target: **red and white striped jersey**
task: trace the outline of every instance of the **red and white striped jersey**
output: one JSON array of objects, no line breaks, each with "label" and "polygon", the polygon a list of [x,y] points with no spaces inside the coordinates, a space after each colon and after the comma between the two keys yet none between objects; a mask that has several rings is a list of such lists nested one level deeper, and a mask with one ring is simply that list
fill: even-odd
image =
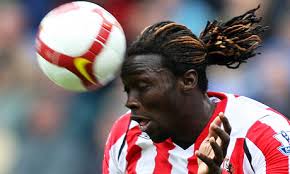
[{"label": "red and white striped jersey", "polygon": [[117,174],[121,173],[136,174],[190,174],[197,173],[197,158],[194,153],[208,134],[209,125],[220,112],[224,112],[230,123],[232,128],[230,136],[230,143],[227,151],[227,155],[221,167],[234,173],[240,174],[244,173],[249,174],[253,173],[290,174],[290,125],[288,119],[274,110],[261,103],[243,96],[238,96],[230,94],[209,92],[208,95],[217,99],[217,106],[209,122],[194,143],[186,149],[183,149],[169,139],[161,143],[155,143],[150,140],[146,133],[142,133],[137,122],[130,120],[130,113],[125,114],[116,121],[111,131],[106,144],[103,165],[103,174]]}]

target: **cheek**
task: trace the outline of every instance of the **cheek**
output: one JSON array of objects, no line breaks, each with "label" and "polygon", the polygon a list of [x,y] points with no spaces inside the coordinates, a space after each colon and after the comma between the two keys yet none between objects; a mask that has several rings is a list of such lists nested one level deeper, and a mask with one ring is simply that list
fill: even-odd
[{"label": "cheek", "polygon": [[170,111],[170,107],[175,103],[176,96],[177,96],[176,92],[176,88],[171,84],[173,84],[169,79],[165,79],[161,78],[159,82],[155,87],[150,90],[142,97],[142,101],[144,105],[145,106],[152,109],[154,108],[163,112],[168,111]]},{"label": "cheek", "polygon": [[163,92],[160,91],[160,92],[152,94],[152,97],[151,95],[144,98],[146,102],[145,101],[143,105],[145,111],[150,113],[156,122],[156,125],[163,128],[170,128],[175,121],[176,119],[176,109],[177,107],[174,92],[167,93]]},{"label": "cheek", "polygon": [[143,100],[141,101],[145,109],[149,111],[159,112],[164,113],[162,112],[167,112],[169,105],[170,101],[169,103],[171,97],[169,97],[167,93],[164,93],[164,91],[158,90],[154,90],[154,92],[149,92],[141,98]]},{"label": "cheek", "polygon": [[141,102],[145,110],[152,111],[158,110],[158,107],[159,109],[162,102],[163,101],[159,99],[163,97],[160,93],[153,91],[155,92],[151,91],[149,92],[145,95],[142,97],[142,101]]},{"label": "cheek", "polygon": [[170,128],[173,123],[171,122],[175,122],[175,118],[177,109],[175,108],[178,108],[176,98],[178,95],[176,87],[172,84],[175,84],[169,78],[163,79],[165,78],[161,78],[159,82],[156,86],[145,93],[140,97],[143,108],[145,112],[147,112],[152,115],[152,118],[157,121],[156,122],[157,126],[161,127],[164,129]]}]

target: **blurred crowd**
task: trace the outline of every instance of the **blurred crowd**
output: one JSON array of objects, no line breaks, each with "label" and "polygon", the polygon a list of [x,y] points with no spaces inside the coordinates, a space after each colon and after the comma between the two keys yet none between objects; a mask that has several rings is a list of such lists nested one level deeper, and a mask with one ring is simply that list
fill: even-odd
[{"label": "blurred crowd", "polygon": [[[35,55],[34,44],[35,34],[40,21],[46,13],[58,5],[71,1],[61,0],[0,0],[0,133],[0,174],[90,174],[101,173],[101,166],[103,154],[103,147],[111,126],[116,118],[127,111],[124,105],[126,98],[119,78],[100,90],[84,93],[75,93],[66,91],[55,85],[43,74],[38,66]],[[260,50],[261,54],[252,59],[235,71],[221,67],[212,67],[208,68],[209,84],[209,89],[215,91],[221,91],[243,95],[253,98],[270,106],[284,114],[290,118],[290,10],[290,0],[222,0],[218,1],[212,0],[94,0],[114,15],[124,28],[128,44],[136,37],[144,27],[162,20],[174,20],[187,26],[198,36],[207,21],[214,19],[225,20],[242,13],[261,4],[260,14],[264,19],[264,24],[271,28],[264,34],[264,42]]]}]

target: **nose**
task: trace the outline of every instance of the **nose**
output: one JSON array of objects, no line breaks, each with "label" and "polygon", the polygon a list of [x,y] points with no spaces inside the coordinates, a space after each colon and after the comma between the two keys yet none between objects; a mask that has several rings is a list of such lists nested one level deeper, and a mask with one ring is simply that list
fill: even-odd
[{"label": "nose", "polygon": [[128,96],[127,101],[125,105],[126,107],[132,110],[134,110],[139,109],[140,105],[140,102],[138,101],[136,93],[134,91],[130,91],[130,93],[128,93]]}]

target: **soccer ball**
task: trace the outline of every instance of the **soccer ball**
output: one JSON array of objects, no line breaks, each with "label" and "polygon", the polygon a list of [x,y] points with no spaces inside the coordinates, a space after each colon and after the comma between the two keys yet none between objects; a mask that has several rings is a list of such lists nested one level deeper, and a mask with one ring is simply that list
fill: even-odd
[{"label": "soccer ball", "polygon": [[77,91],[88,91],[97,89],[105,85],[115,78],[118,71],[123,61],[126,48],[126,39],[122,27],[112,15],[104,9],[96,4],[89,2],[81,1],[77,1],[64,4],[50,11],[42,20],[40,24],[36,39],[37,60],[44,74],[56,84],[68,90]]}]

